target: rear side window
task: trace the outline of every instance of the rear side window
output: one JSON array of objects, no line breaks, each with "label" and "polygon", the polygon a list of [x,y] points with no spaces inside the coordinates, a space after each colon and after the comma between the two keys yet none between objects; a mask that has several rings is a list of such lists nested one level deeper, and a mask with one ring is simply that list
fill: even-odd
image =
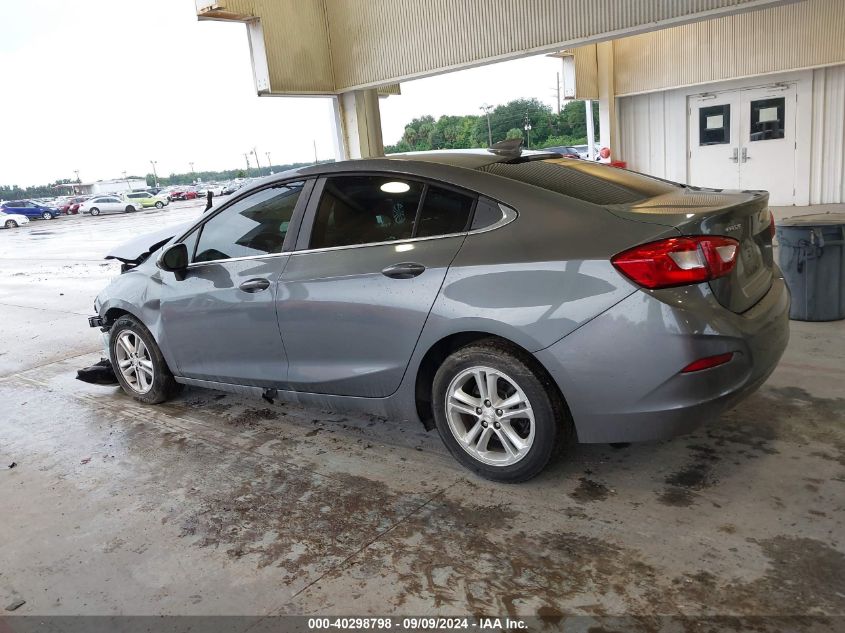
[{"label": "rear side window", "polygon": [[513,163],[494,163],[479,170],[515,180],[597,205],[629,204],[673,191],[677,188],[671,184],[633,172],[606,166],[596,165],[586,161],[574,161],[563,159],[550,159]]},{"label": "rear side window", "polygon": [[466,230],[474,202],[474,198],[462,194],[432,186],[430,186],[426,192],[419,218],[417,230],[414,237],[428,237],[462,232]]},{"label": "rear side window", "polygon": [[309,244],[311,249],[363,244],[406,239],[412,237],[416,217],[423,190],[422,183],[391,176],[338,176],[327,179],[319,205]]}]

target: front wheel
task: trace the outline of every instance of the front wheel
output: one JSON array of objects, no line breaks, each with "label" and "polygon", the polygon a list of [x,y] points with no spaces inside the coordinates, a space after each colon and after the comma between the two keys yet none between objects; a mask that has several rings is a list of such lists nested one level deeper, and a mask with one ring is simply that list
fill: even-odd
[{"label": "front wheel", "polygon": [[179,385],[175,381],[154,339],[146,327],[133,317],[127,315],[119,318],[111,328],[109,344],[112,365],[119,382],[125,393],[138,401],[149,404],[155,404],[167,401],[178,389]]},{"label": "front wheel", "polygon": [[162,209],[164,205],[161,201],[157,201],[155,204],[155,208],[160,209]]},{"label": "front wheel", "polygon": [[41,218],[45,220],[49,220],[53,219],[53,216],[50,212],[46,211],[41,214]]},{"label": "front wheel", "polygon": [[135,211],[135,208],[132,206],[130,205],[126,207],[125,210],[126,213],[130,213]]},{"label": "front wheel", "polygon": [[16,221],[12,220],[7,220],[5,224],[5,228],[10,229],[17,228],[18,225]]},{"label": "front wheel", "polygon": [[436,373],[433,385],[433,409],[438,432],[453,456],[466,467],[481,476],[496,481],[514,483],[528,480],[540,473],[563,442],[571,435],[573,427],[566,408],[553,384],[531,356],[497,340],[487,340],[459,349],[446,359]]}]

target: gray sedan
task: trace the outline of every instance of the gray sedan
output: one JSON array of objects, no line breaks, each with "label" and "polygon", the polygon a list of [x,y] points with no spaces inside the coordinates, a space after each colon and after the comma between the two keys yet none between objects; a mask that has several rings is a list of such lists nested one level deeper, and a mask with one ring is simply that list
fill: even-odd
[{"label": "gray sedan", "polygon": [[184,384],[332,408],[372,413],[436,429],[455,458],[472,471],[498,481],[522,481],[539,474],[564,442],[627,442],[671,437],[715,417],[759,386],[771,374],[787,343],[789,294],[772,256],[773,225],[766,192],[728,192],[688,187],[597,164],[505,145],[488,150],[433,152],[328,164],[291,171],[256,182],[192,224],[128,244],[109,255],[123,261],[123,273],[97,297],[90,324],[104,330],[116,375],[125,393],[147,404],[162,403]]}]

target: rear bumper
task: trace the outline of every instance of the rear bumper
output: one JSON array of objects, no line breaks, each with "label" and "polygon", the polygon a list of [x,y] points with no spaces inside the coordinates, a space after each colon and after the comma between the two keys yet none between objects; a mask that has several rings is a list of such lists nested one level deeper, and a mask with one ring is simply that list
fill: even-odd
[{"label": "rear bumper", "polygon": [[[536,354],[558,384],[570,408],[580,441],[588,443],[638,441],[663,439],[688,432],[707,421],[715,418],[759,387],[772,373],[785,349],[789,338],[789,293],[782,279],[778,277],[765,297],[744,314],[734,314],[719,305],[705,284],[651,292],[637,292],[563,339]],[[692,361],[727,352],[735,353],[730,363],[685,375],[679,372]]]}]

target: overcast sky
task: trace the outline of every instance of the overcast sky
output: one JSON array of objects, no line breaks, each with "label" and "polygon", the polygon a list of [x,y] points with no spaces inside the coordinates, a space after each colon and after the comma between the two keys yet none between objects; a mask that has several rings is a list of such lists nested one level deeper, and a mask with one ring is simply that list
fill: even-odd
[{"label": "overcast sky", "polygon": [[[245,25],[197,21],[193,0],[25,0],[1,0],[0,17],[0,184],[35,185],[73,177],[77,168],[83,181],[120,177],[123,171],[140,176],[151,171],[150,160],[156,159],[159,176],[189,171],[192,160],[196,170],[235,168],[245,164],[243,154],[257,146],[260,162],[266,165],[268,151],[274,164],[312,160],[314,140],[320,159],[332,157],[331,103],[323,98],[259,98],[255,95]],[[535,57],[404,83],[401,95],[381,100],[385,144],[397,142],[407,121],[423,114],[478,114],[481,103],[499,104],[518,97],[537,97],[552,106],[558,59]]]}]

